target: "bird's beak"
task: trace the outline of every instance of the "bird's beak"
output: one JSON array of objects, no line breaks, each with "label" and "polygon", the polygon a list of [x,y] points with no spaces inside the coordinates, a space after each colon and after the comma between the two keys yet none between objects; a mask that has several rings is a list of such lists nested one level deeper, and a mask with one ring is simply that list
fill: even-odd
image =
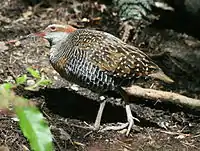
[{"label": "bird's beak", "polygon": [[46,36],[46,32],[45,32],[41,31],[43,32],[32,33],[28,35],[21,38],[20,40],[22,40],[28,38],[33,38],[34,39],[39,37],[44,38]]},{"label": "bird's beak", "polygon": [[46,32],[42,32],[44,31],[41,32],[33,33],[27,36],[32,37],[42,37],[46,36]]},{"label": "bird's beak", "polygon": [[30,38],[34,41],[36,41],[37,38],[41,38],[46,41],[45,36],[46,36],[46,32],[41,31],[43,32],[32,33],[28,35],[21,38],[20,40],[21,40],[25,39]]}]

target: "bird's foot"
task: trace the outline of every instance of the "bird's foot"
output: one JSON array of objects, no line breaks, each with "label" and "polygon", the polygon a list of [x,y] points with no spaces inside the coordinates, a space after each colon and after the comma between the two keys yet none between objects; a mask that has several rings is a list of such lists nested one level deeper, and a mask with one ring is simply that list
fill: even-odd
[{"label": "bird's foot", "polygon": [[96,126],[94,125],[87,124],[85,121],[86,126],[83,128],[88,130],[90,131],[83,136],[85,137],[89,135],[94,132],[100,132],[111,131],[111,130],[115,131],[119,131],[124,129],[128,127],[129,126],[129,122],[125,123],[116,123],[119,125],[116,125],[116,124],[112,126],[110,124],[108,127],[108,125],[103,128],[103,126],[98,127],[94,127]]},{"label": "bird's foot", "polygon": [[98,126],[95,126],[95,124],[93,125],[89,124],[86,122],[83,123],[87,126],[75,126],[77,127],[90,130],[94,131],[98,131],[100,128],[100,126],[96,127]]},{"label": "bird's foot", "polygon": [[85,137],[92,133],[93,132],[98,131],[100,128],[100,124],[102,115],[106,102],[106,100],[104,100],[104,101],[100,103],[100,105],[96,118],[94,125],[87,124],[85,121],[85,124],[88,125],[84,128],[90,130],[90,132],[88,132],[85,136]]},{"label": "bird's foot", "polygon": [[103,132],[113,130],[117,131],[125,129],[129,124],[128,122],[126,123],[117,123],[120,125],[115,126],[117,125],[113,126],[106,126],[105,128],[101,129],[100,128],[100,132]]},{"label": "bird's foot", "polygon": [[130,131],[134,125],[134,120],[138,122],[140,122],[139,119],[138,119],[134,117],[133,116],[131,112],[130,106],[128,105],[126,105],[127,120],[127,123],[122,123],[118,126],[108,126],[100,130],[101,132],[111,130],[115,130],[119,131],[117,130],[122,130],[126,128],[127,128],[126,135],[127,136],[129,135]]},{"label": "bird's foot", "polygon": [[94,125],[96,124],[92,125],[89,124],[85,122],[83,123],[87,126],[81,127],[82,128],[89,130],[89,132],[88,132],[83,136],[86,137],[92,133],[94,132],[98,132],[100,130],[100,126],[98,126]]},{"label": "bird's foot", "polygon": [[132,116],[131,110],[129,106],[127,108],[126,106],[127,119],[128,123],[127,121],[128,125],[128,128],[126,132],[126,136],[128,136],[130,132],[130,131],[132,128],[134,124],[134,120],[138,122],[140,122],[140,120]]},{"label": "bird's foot", "polygon": [[106,126],[105,128],[98,130],[101,132],[109,131],[112,130],[116,131],[125,130],[126,128],[126,136],[128,136],[130,132],[134,125],[134,120],[139,122],[139,119],[136,118],[132,116],[133,117],[128,117],[128,122],[124,123],[119,123],[119,125],[115,126]]}]

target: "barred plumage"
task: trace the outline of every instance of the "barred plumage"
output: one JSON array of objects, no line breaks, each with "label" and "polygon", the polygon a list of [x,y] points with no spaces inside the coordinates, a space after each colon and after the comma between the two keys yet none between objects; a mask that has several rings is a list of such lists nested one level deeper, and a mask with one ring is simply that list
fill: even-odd
[{"label": "barred plumage", "polygon": [[[55,69],[64,77],[68,80],[80,85],[88,88],[94,91],[102,92],[103,91],[114,90],[123,85],[124,81],[129,80],[129,84],[136,79],[142,76],[148,76],[154,73],[158,72],[162,72],[160,68],[145,54],[137,48],[126,44],[119,39],[107,33],[99,31],[83,29],[79,29],[69,34],[67,38],[62,41],[61,43],[56,45],[57,48],[51,48],[58,52],[59,55],[52,55],[50,60]],[[67,60],[65,63],[61,64],[66,66],[64,67],[59,64],[63,57]],[[96,72],[91,72],[94,70]]]},{"label": "barred plumage", "polygon": [[[124,86],[128,86],[136,79],[143,77],[153,77],[162,80],[166,82],[174,82],[169,77],[165,75],[159,67],[144,53],[137,48],[133,46],[127,44],[122,41],[118,38],[106,32],[86,29],[76,29],[70,26],[54,25],[50,25],[42,32],[34,35],[40,36],[45,38],[49,41],[51,46],[50,57],[50,61],[55,70],[59,72],[61,76],[67,80],[101,94],[107,91],[116,91],[120,92],[125,99],[127,98],[125,93],[123,93],[121,87]],[[127,104],[126,108],[129,125],[128,134],[133,124],[133,119],[132,115],[130,111],[130,107],[127,100],[125,100]],[[102,102],[96,120],[95,125],[95,129],[98,129],[100,125],[100,121],[105,102]]]}]

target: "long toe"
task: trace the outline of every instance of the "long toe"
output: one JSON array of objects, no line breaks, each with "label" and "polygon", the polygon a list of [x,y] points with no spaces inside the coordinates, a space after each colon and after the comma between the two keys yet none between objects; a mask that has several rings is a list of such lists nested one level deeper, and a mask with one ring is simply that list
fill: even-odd
[{"label": "long toe", "polygon": [[128,119],[128,128],[126,132],[126,136],[128,136],[131,130],[134,125],[134,120],[137,120],[138,122],[138,119],[132,116],[129,116]]},{"label": "long toe", "polygon": [[88,132],[83,136],[86,137],[91,134],[91,133],[96,132],[100,129],[98,128],[93,125],[88,125],[88,123],[86,127],[81,127],[84,129],[86,129],[90,131]]},{"label": "long toe", "polygon": [[138,119],[132,116],[129,116],[128,118],[128,122],[126,123],[119,123],[119,125],[115,125],[117,124],[111,126],[107,126],[99,130],[100,132],[111,131],[109,130],[118,131],[125,130],[126,128],[126,136],[128,136],[130,132],[134,125],[134,120],[139,121]]},{"label": "long toe", "polygon": [[[88,122],[84,122],[85,125],[87,125],[80,128],[87,129],[92,131],[96,131],[100,130],[101,125],[100,127],[100,125],[96,126],[94,123],[93,125],[86,123]],[[79,125],[79,127],[80,127],[80,126]]]},{"label": "long toe", "polygon": [[126,134],[126,136],[128,136],[130,132],[130,131],[132,128],[134,124],[134,120],[140,122],[139,119],[138,119],[134,117],[133,116],[131,110],[130,105],[126,105],[126,108],[127,120],[129,124],[128,123],[128,128]]},{"label": "long toe", "polygon": [[129,124],[128,122],[126,123],[120,123],[120,125],[115,126],[117,125],[111,126],[107,126],[102,129],[100,129],[100,132],[103,132],[112,130],[117,131],[125,129]]},{"label": "long toe", "polygon": [[138,122],[140,122],[139,119],[138,119],[134,117],[133,116],[131,110],[130,105],[126,105],[127,122],[128,123],[120,123],[120,125],[114,126],[107,126],[104,128],[99,130],[102,132],[110,130],[115,130],[119,131],[120,130],[127,129],[126,134],[126,136],[128,136],[130,132],[134,125],[134,120]]}]

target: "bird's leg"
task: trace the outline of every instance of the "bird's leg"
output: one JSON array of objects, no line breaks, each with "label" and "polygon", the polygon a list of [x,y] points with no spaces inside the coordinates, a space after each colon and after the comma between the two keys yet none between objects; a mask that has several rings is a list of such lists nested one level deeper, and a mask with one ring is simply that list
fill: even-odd
[{"label": "bird's leg", "polygon": [[138,119],[134,117],[133,117],[130,106],[129,101],[129,97],[125,91],[124,92],[123,88],[119,88],[119,91],[124,100],[126,104],[125,106],[127,118],[128,124],[128,128],[126,134],[128,136],[130,132],[130,131],[134,124],[134,120],[138,121],[139,122],[140,122],[139,119]]},{"label": "bird's leg", "polygon": [[94,130],[98,130],[100,128],[100,124],[103,112],[104,108],[105,108],[106,100],[104,100],[104,101],[100,103],[100,105],[96,118],[94,125]]},{"label": "bird's leg", "polygon": [[100,131],[113,130],[121,130],[126,128],[127,127],[128,127],[126,133],[127,137],[129,135],[130,131],[134,124],[134,120],[138,121],[139,122],[140,122],[139,119],[138,119],[134,117],[133,117],[129,103],[129,98],[125,91],[121,88],[120,87],[119,91],[121,95],[126,103],[125,107],[126,111],[127,119],[127,123],[123,123],[122,125],[118,126],[110,126],[103,129]]},{"label": "bird's leg", "polygon": [[130,106],[131,105],[127,105],[125,106],[126,110],[128,124],[128,128],[126,134],[128,136],[130,132],[130,131],[134,124],[134,120],[138,121],[139,122],[140,122],[139,119],[138,119],[134,117],[133,117]]},{"label": "bird's leg", "polygon": [[100,125],[103,112],[104,108],[105,108],[106,100],[103,100],[100,104],[97,115],[95,121],[94,125],[90,125],[86,123],[84,124],[87,124],[88,127],[84,127],[84,128],[89,129],[93,131],[96,131],[100,129]]},{"label": "bird's leg", "polygon": [[[100,104],[96,118],[94,125],[90,125],[86,123],[84,123],[88,126],[86,127],[81,127],[82,128],[91,130],[86,134],[85,135],[84,137],[85,137],[91,134],[91,133],[100,129],[100,125],[103,112],[104,108],[105,108],[106,100],[107,99],[103,100]],[[77,126],[79,127],[81,126]]]}]

